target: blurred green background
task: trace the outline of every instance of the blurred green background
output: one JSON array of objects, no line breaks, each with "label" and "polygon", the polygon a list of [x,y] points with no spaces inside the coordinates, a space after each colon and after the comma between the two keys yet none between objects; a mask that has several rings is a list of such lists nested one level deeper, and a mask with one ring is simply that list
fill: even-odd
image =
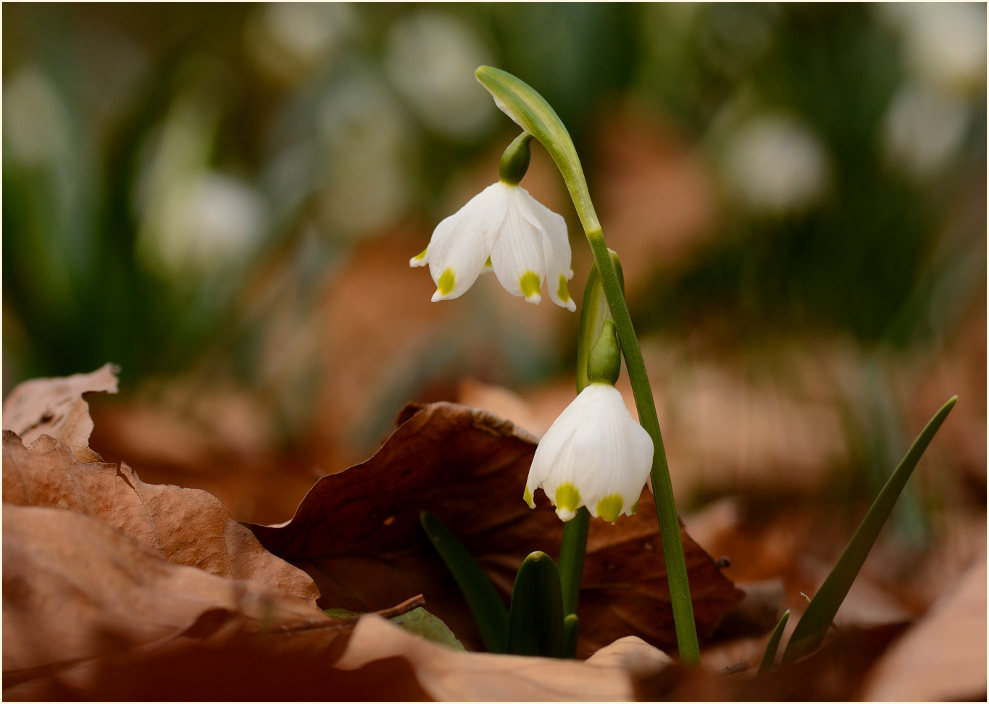
[{"label": "blurred green background", "polygon": [[[24,378],[89,371],[110,360],[122,365],[124,390],[198,370],[201,383],[222,378],[260,399],[281,444],[292,444],[318,426],[320,383],[333,372],[349,374],[347,351],[328,361],[325,344],[353,322],[318,316],[327,292],[375,242],[400,242],[388,251],[401,268],[424,244],[433,225],[471,196],[463,184],[493,182],[495,161],[513,130],[472,76],[475,66],[488,63],[511,71],[540,90],[570,127],[593,192],[618,192],[601,209],[606,236],[620,243],[627,222],[647,253],[665,237],[666,204],[699,201],[698,214],[668,256],[635,256],[629,300],[637,328],[660,345],[683,345],[680,359],[742,357],[732,368],[787,384],[785,358],[799,344],[810,357],[851,346],[858,368],[839,395],[850,456],[872,457],[884,472],[934,404],[912,415],[908,407],[927,371],[904,386],[896,364],[927,370],[959,336],[975,349],[973,402],[985,441],[986,8],[984,4],[228,4],[3,4],[3,392]],[[442,344],[406,347],[374,377],[373,410],[357,426],[364,447],[378,439],[401,404],[464,374],[523,389],[568,372],[576,325],[514,332],[474,291],[448,307],[472,312],[473,333],[456,312],[433,330]],[[634,140],[643,140],[688,170],[639,187],[607,185],[620,158],[653,168]],[[426,307],[433,285],[420,270],[405,295]],[[549,204],[566,216],[576,252],[582,240],[572,208],[559,199]],[[646,116],[644,126],[628,131],[628,113]],[[572,284],[578,297],[586,266]]]}]

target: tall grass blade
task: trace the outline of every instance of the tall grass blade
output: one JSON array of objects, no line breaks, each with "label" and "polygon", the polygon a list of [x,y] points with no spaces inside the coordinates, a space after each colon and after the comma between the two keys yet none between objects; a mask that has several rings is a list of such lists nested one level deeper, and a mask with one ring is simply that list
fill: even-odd
[{"label": "tall grass blade", "polygon": [[958,400],[955,395],[942,406],[923,429],[883,487],[832,570],[811,601],[789,640],[783,656],[783,663],[792,661],[816,649],[822,642],[833,620],[913,470],[934,436]]}]

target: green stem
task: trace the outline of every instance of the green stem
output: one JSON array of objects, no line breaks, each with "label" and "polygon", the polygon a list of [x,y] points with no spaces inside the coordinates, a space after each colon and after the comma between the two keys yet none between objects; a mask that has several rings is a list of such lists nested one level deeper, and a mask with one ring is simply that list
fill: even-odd
[{"label": "green stem", "polygon": [[669,467],[654,400],[642,355],[613,262],[609,254],[601,228],[586,233],[617,330],[631,385],[640,423],[652,438],[655,448],[651,473],[655,505],[658,516],[680,658],[683,664],[691,666],[699,664],[699,646],[694,619],[687,572]]},{"label": "green stem", "polygon": [[576,614],[578,604],[582,573],[586,550],[586,545],[590,515],[586,507],[582,507],[577,510],[575,517],[564,524],[563,534],[559,556],[559,568],[562,590],[564,615]]},{"label": "green stem", "polygon": [[[565,616],[574,616],[566,641],[568,656],[576,656],[577,630],[580,624],[576,619],[590,517],[587,507],[581,507],[574,518],[564,525],[558,563],[561,580]],[[609,318],[610,314],[597,268],[593,266],[587,279],[581,304],[577,349],[576,372],[576,390],[578,394],[589,384],[587,368],[590,351],[599,335],[605,320]],[[622,268],[615,252],[609,252],[615,264],[621,285],[624,291]]]}]

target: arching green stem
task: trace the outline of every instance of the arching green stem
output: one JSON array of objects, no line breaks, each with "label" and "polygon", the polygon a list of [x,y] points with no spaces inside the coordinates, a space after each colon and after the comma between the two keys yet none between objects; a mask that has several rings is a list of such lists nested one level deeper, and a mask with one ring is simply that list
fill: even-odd
[{"label": "arching green stem", "polygon": [[651,476],[665,559],[680,659],[686,666],[699,664],[699,649],[678,519],[666,455],[655,406],[644,363],[615,267],[606,245],[601,227],[592,204],[584,175],[570,135],[553,109],[532,87],[511,74],[496,68],[481,66],[475,73],[478,80],[493,96],[497,105],[524,130],[534,136],[549,153],[563,176],[591,248],[607,302],[617,329],[632,388],[640,423],[653,439],[655,449]]}]

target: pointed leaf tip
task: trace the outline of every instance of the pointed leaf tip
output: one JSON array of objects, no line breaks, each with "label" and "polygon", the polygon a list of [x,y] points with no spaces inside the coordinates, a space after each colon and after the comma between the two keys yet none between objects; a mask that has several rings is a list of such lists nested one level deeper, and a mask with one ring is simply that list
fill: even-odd
[{"label": "pointed leaf tip", "polygon": [[892,473],[862,520],[843,552],[809,604],[793,632],[783,654],[783,663],[791,662],[815,650],[822,643],[839,608],[843,602],[908,480],[928,446],[957,401],[957,396],[953,396],[933,416],[915,439],[906,454]]}]

